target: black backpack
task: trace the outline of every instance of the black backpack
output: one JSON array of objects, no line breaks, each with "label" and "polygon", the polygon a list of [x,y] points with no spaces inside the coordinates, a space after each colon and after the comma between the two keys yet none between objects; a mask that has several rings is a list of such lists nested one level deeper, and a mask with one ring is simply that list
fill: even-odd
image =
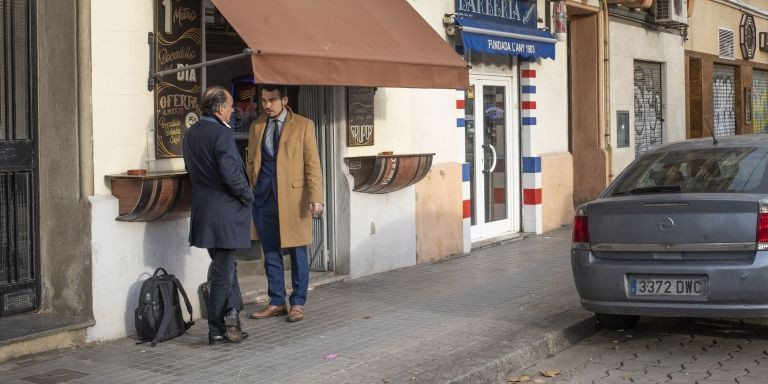
[{"label": "black backpack", "polygon": [[[141,288],[138,306],[135,311],[135,326],[139,343],[151,341],[153,347],[159,342],[169,340],[183,334],[193,325],[191,304],[183,287],[174,275],[168,274],[164,268],[158,268],[151,277],[144,281]],[[178,294],[181,293],[190,317],[189,323],[183,320]]]}]

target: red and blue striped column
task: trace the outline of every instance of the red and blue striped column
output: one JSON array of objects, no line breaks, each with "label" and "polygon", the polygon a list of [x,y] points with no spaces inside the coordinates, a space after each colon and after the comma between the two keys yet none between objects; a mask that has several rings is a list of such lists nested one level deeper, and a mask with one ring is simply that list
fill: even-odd
[{"label": "red and blue striped column", "polygon": [[465,141],[465,89],[460,89],[456,91],[456,112],[457,138],[456,143],[458,144],[457,157],[458,161],[462,164],[462,200],[463,222],[463,250],[466,254],[471,251],[471,210],[470,163],[466,163],[466,158],[464,145]]},{"label": "red and blue striped column", "polygon": [[520,64],[521,114],[521,134],[522,164],[523,172],[522,176],[523,198],[522,230],[525,232],[542,233],[542,191],[541,168],[541,159],[535,147],[537,132],[536,127],[537,123],[536,82],[537,71],[535,62],[521,60]]}]

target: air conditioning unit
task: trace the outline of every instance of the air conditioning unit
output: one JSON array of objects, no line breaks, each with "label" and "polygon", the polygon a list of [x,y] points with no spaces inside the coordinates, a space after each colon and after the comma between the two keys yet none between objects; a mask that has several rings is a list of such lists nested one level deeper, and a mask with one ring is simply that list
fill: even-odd
[{"label": "air conditioning unit", "polygon": [[655,21],[659,24],[669,26],[688,26],[687,13],[687,0],[655,0]]}]

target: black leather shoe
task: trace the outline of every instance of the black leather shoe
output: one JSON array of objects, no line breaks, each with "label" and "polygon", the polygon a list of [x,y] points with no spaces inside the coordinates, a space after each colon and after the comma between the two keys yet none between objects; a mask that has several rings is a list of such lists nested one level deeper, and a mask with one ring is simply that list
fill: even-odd
[{"label": "black leather shoe", "polygon": [[227,311],[227,313],[225,317],[225,325],[229,327],[234,326],[239,327],[239,313],[236,309],[232,308]]},{"label": "black leather shoe", "polygon": [[216,345],[224,343],[238,343],[245,339],[249,336],[249,332],[241,331],[239,333],[239,340],[236,341],[228,338],[226,335],[222,336],[219,335],[215,336],[209,336],[209,345]]},{"label": "black leather shoe", "polygon": [[243,339],[239,319],[239,313],[236,309],[232,308],[227,311],[225,318],[225,324],[227,329],[223,336],[227,342],[236,343],[240,342]]}]

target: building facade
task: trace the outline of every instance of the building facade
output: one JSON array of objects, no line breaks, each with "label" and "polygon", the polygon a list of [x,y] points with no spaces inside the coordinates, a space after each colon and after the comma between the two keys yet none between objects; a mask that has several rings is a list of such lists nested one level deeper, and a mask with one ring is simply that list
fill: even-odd
[{"label": "building facade", "polygon": [[[3,70],[13,83],[4,83],[4,153],[18,154],[2,168],[3,240],[0,324],[35,324],[0,344],[0,359],[49,349],[118,338],[133,334],[133,312],[141,282],[159,266],[176,275],[189,292],[205,280],[209,259],[205,250],[188,247],[188,218],[158,211],[164,204],[183,212],[183,160],[172,152],[182,132],[169,117],[177,113],[165,103],[185,103],[194,110],[194,99],[157,97],[172,83],[177,88],[189,83],[192,94],[214,84],[229,87],[236,99],[235,137],[246,135],[248,123],[258,114],[256,59],[249,57],[206,68],[187,70],[159,80],[148,91],[148,73],[180,57],[209,60],[230,56],[253,44],[232,17],[216,9],[238,1],[190,1],[198,6],[183,8],[188,0],[154,1],[6,0],[3,9],[6,44],[18,44],[15,50],[6,49]],[[297,112],[315,119],[324,173],[327,213],[315,226],[313,269],[353,278],[436,260],[470,251],[473,243],[524,232],[541,233],[570,223],[573,212],[575,163],[598,152],[603,166],[608,163],[600,142],[579,153],[569,122],[574,120],[573,85],[568,79],[571,44],[553,39],[545,0],[500,2],[497,10],[484,11],[471,2],[448,0],[397,0],[419,19],[411,25],[440,43],[430,49],[447,51],[465,70],[462,88],[449,81],[423,88],[369,84],[365,80],[306,83],[288,81],[291,105]],[[388,193],[363,193],[358,173],[368,157],[391,159],[387,153],[406,157],[430,153],[431,166],[418,182]],[[373,143],[350,145],[350,127],[356,118],[349,101],[368,96]],[[175,57],[157,46],[173,42],[160,20],[169,20],[176,27],[196,20],[202,27],[183,36],[200,45],[198,54],[185,48]],[[598,56],[581,58],[595,63],[595,71],[579,78],[585,84],[600,77]],[[456,15],[497,18],[486,24],[456,19]],[[601,86],[590,85],[592,99],[602,101]],[[241,254],[242,264],[258,258],[258,251]],[[157,32],[154,49],[148,45],[148,32]],[[196,318],[200,312],[198,300],[192,300]],[[143,170],[147,174],[127,175],[132,170]],[[604,185],[608,172],[596,179]],[[598,47],[596,22],[593,43]]]},{"label": "building facade", "polygon": [[768,94],[765,87],[768,76],[768,47],[761,45],[761,33],[763,40],[768,28],[768,11],[760,2],[730,1],[715,0],[706,2],[696,1],[689,29],[689,39],[685,44],[687,124],[686,136],[690,138],[755,133],[765,132],[768,121]]}]

